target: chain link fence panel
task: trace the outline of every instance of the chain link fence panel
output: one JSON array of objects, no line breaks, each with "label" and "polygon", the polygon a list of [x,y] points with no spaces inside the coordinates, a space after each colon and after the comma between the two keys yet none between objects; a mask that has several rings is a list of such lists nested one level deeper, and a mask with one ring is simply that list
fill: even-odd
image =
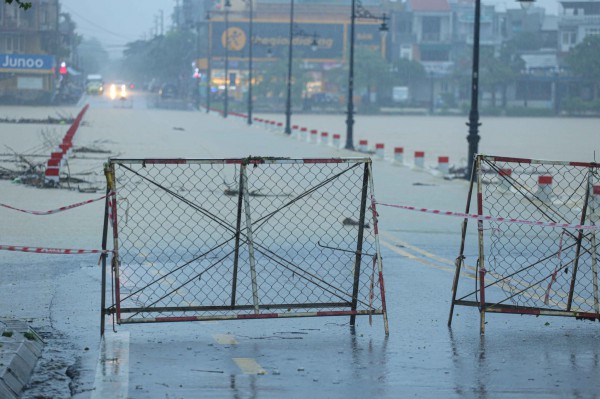
[{"label": "chain link fence panel", "polygon": [[[478,193],[478,214],[491,216],[490,220],[479,221],[479,257],[474,276],[479,279],[477,289],[452,302],[465,305],[478,306],[481,312],[494,312],[572,316],[591,319],[600,318],[598,267],[598,229],[594,227],[600,218],[600,177],[598,164],[509,158],[479,155],[476,161],[475,183]],[[569,228],[554,227],[553,224],[569,224]],[[577,225],[587,225],[587,229],[578,229]],[[530,223],[513,222],[516,220],[525,221]]]},{"label": "chain link fence panel", "polygon": [[376,233],[376,218],[372,206],[373,188],[370,159],[302,159],[249,158],[211,160],[155,159],[135,160],[111,159],[106,169],[114,182],[115,194],[110,218],[113,222],[115,299],[108,311],[115,314],[120,323],[312,316],[350,316],[352,324],[356,315],[385,315],[385,301],[381,258]]}]

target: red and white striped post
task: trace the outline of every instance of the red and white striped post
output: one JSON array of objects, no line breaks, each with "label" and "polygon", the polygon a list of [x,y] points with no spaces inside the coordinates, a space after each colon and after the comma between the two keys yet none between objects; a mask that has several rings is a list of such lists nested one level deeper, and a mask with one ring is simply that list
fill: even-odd
[{"label": "red and white striped post", "polygon": [[321,137],[320,144],[328,145],[329,143],[329,133],[324,131],[322,132],[321,133]]},{"label": "red and white striped post", "polygon": [[307,139],[307,129],[306,127],[302,127],[300,130],[300,135],[298,136],[299,140],[304,141],[308,140]]},{"label": "red and white striped post", "polygon": [[375,150],[375,154],[376,158],[380,159],[384,159],[385,157],[385,148],[383,143],[376,143]]},{"label": "red and white striped post", "polygon": [[298,125],[292,125],[292,130],[291,137],[297,139],[299,127]]},{"label": "red and white striped post", "polygon": [[415,151],[414,156],[414,165],[417,169],[418,168],[424,169],[424,164],[425,152],[423,151]]},{"label": "red and white striped post", "polygon": [[277,131],[279,132],[283,132],[283,124],[282,122],[278,122],[277,125]]},{"label": "red and white striped post", "polygon": [[339,149],[341,144],[341,135],[339,134],[333,134],[333,138],[332,145],[334,148]]},{"label": "red and white striped post", "polygon": [[448,175],[449,171],[449,157],[447,156],[439,156],[438,159],[438,164],[437,168],[439,172],[443,175]]},{"label": "red and white striped post", "polygon": [[57,184],[59,183],[60,164],[61,160],[59,159],[51,159],[47,161],[47,166],[45,172],[45,183],[48,184],[50,183]]},{"label": "red and white striped post", "polygon": [[404,161],[403,158],[404,152],[404,148],[402,147],[395,147],[394,150],[394,163],[396,163],[402,165]]},{"label": "red and white striped post", "polygon": [[366,140],[362,139],[364,140],[359,140],[359,144],[358,149],[359,152],[367,152],[368,150],[368,140]]},{"label": "red and white striped post", "polygon": [[318,132],[316,129],[312,129],[310,132],[310,142],[313,144],[317,144],[318,142]]},{"label": "red and white striped post", "polygon": [[503,168],[498,170],[498,177],[500,184],[500,188],[505,189],[503,190],[509,191],[511,186],[512,169],[507,168]]},{"label": "red and white striped post", "polygon": [[62,151],[54,151],[56,152],[52,152],[51,155],[50,159],[53,160],[58,160],[61,168],[62,168],[65,158]]},{"label": "red and white striped post", "polygon": [[64,142],[60,144],[59,143],[59,147],[60,153],[61,151],[66,158],[72,154],[72,143],[70,142]]},{"label": "red and white striped post", "polygon": [[553,177],[549,175],[539,175],[538,178],[538,186],[536,196],[540,201],[545,202],[550,201],[553,194],[553,190],[552,186],[553,182]]}]

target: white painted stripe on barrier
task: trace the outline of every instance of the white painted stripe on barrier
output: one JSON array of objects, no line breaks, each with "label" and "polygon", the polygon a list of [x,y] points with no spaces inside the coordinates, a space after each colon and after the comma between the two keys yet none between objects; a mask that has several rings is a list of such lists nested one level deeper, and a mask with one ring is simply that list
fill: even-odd
[{"label": "white painted stripe on barrier", "polygon": [[99,358],[97,363],[96,374],[91,399],[104,399],[108,398],[117,399],[127,399],[129,387],[129,343],[130,339],[129,332],[120,332],[116,333],[109,333],[104,335],[101,344]]},{"label": "white painted stripe on barrier", "polygon": [[499,217],[495,217],[488,215],[481,215],[469,214],[457,212],[436,210],[424,208],[419,208],[411,206],[392,204],[387,204],[378,202],[374,202],[378,205],[406,210],[414,211],[445,216],[451,216],[486,221],[493,221],[505,223],[512,223],[530,225],[545,227],[566,229],[585,230],[600,230],[600,226],[594,225],[585,225],[538,221],[534,221],[519,219]]}]

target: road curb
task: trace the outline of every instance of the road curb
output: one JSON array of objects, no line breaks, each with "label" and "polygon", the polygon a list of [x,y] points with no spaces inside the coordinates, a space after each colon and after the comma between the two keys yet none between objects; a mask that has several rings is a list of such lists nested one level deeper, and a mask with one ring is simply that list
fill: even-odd
[{"label": "road curb", "polygon": [[0,337],[0,398],[7,399],[18,399],[24,386],[28,383],[37,362],[42,352],[43,344],[41,339],[35,331],[31,329],[27,323],[16,320],[0,320],[0,332],[3,334]]}]

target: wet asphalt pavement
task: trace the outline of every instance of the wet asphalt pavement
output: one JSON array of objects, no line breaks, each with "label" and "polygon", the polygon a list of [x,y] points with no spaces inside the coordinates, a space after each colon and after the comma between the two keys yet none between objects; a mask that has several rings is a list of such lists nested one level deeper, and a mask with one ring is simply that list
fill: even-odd
[{"label": "wet asphalt pavement", "polygon": [[[347,317],[148,324],[116,326],[116,335],[107,317],[106,342],[127,343],[116,356],[102,356],[99,336],[100,270],[95,256],[68,257],[3,252],[0,273],[0,316],[29,321],[45,340],[44,352],[23,398],[97,398],[104,371],[117,375],[108,398],[156,398],[449,398],[593,398],[600,397],[600,373],[599,324],[574,319],[488,314],[486,336],[479,336],[479,317],[476,309],[456,307],[452,329],[447,328],[454,259],[459,252],[461,219],[418,214],[392,209],[380,209],[382,251],[390,335],[385,337],[382,317],[358,317],[356,328],[351,328]],[[139,156],[227,157],[257,154],[302,157],[349,156],[353,154],[327,147],[295,142],[290,146],[290,138],[256,127],[246,128],[242,121],[198,113],[167,114],[170,122],[163,124],[140,105],[129,109],[114,109],[100,101],[92,101],[87,123],[77,135],[83,144],[102,138],[111,151]],[[92,248],[100,245],[103,208],[101,203],[41,221],[0,209],[0,216],[10,224],[1,235],[4,244]],[[375,192],[379,201],[463,211],[468,187],[464,181],[449,181],[385,161],[374,161]],[[40,191],[0,181],[1,202],[18,203],[31,209],[47,209],[99,196],[55,190]],[[476,250],[474,230],[468,235],[467,262],[474,263]],[[458,290],[468,291],[475,282],[467,275]],[[185,129],[181,134],[172,131],[173,118],[179,118],[176,125]],[[100,161],[82,161],[86,169],[95,163],[101,172]],[[203,126],[196,132],[189,126]],[[79,167],[74,159],[71,168]]]}]

